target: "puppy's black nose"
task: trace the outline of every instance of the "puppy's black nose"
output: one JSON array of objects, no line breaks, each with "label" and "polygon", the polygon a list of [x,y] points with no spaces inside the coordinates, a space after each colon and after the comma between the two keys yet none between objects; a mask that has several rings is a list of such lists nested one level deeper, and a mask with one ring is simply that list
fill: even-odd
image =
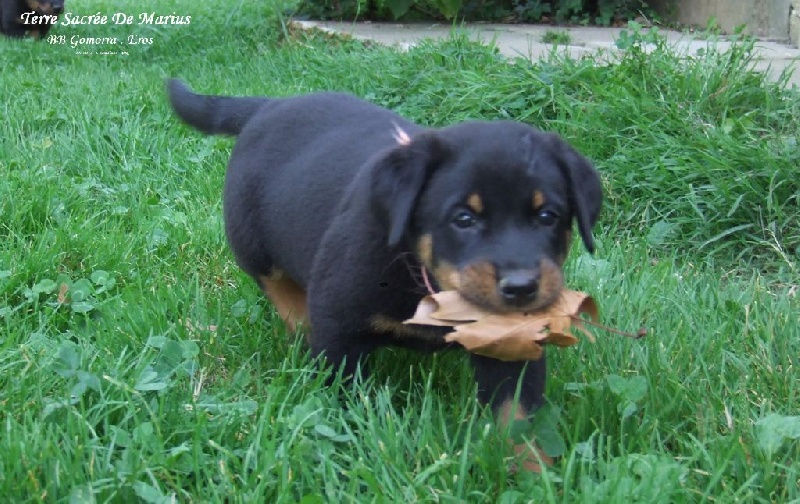
[{"label": "puppy's black nose", "polygon": [[534,271],[528,270],[511,270],[504,274],[498,283],[499,290],[503,298],[507,303],[520,305],[532,301],[536,296],[538,289],[538,276]]}]

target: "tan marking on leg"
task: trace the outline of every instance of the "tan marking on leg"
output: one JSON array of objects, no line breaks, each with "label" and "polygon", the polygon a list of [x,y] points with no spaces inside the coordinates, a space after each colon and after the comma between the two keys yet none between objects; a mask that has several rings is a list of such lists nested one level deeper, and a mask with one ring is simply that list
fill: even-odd
[{"label": "tan marking on leg", "polygon": [[534,190],[533,195],[532,201],[533,209],[536,210],[540,209],[545,203],[545,198],[542,192],[538,190]]},{"label": "tan marking on leg", "polygon": [[[554,460],[545,454],[543,450],[536,445],[535,441],[515,443],[512,438],[507,441],[512,444],[517,463],[511,469],[513,473],[521,470],[528,472],[540,473],[542,469],[541,462],[548,466],[552,466]],[[528,416],[527,411],[519,404],[509,399],[503,402],[497,412],[498,416],[497,421],[499,427],[507,429],[513,421],[520,420],[525,420]]]},{"label": "tan marking on leg", "polygon": [[308,328],[309,327],[306,297],[306,293],[294,280],[280,272],[276,272],[269,276],[259,276],[259,282],[264,293],[271,301],[275,307],[279,315],[284,321],[290,331],[295,332],[300,324]]},{"label": "tan marking on leg", "polygon": [[477,214],[481,214],[484,210],[484,207],[482,199],[478,193],[472,193],[467,200],[467,206],[471,209]]},{"label": "tan marking on leg", "polygon": [[427,339],[430,338],[430,332],[418,326],[404,324],[400,321],[382,314],[376,314],[370,318],[370,326],[374,331],[384,333],[389,333],[399,338]]},{"label": "tan marking on leg", "polygon": [[506,427],[513,421],[527,419],[525,408],[512,400],[508,399],[502,403],[498,411],[498,424],[502,427]]}]

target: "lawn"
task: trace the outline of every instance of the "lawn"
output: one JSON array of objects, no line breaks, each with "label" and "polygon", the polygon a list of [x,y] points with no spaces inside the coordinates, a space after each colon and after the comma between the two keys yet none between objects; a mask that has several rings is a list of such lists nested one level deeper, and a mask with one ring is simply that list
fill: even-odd
[{"label": "lawn", "polygon": [[[270,2],[87,0],[66,5],[75,14],[151,13],[191,17],[190,25],[102,24],[57,26],[55,43],[1,40],[0,113],[0,494],[6,502],[664,502],[800,502],[800,214],[800,92],[785,89],[749,70],[752,42],[742,38],[731,50],[678,57],[659,36],[631,29],[620,41],[620,57],[598,59],[503,60],[494,49],[456,34],[448,41],[424,44],[408,52],[293,29]],[[298,335],[288,333],[256,286],[238,270],[225,244],[221,218],[222,181],[232,139],[203,136],[179,123],[168,109],[162,82],[176,76],[206,93],[287,95],[322,90],[347,90],[433,127],[469,119],[511,118],[559,133],[593,161],[602,173],[607,200],[595,236],[597,251],[592,257],[575,246],[567,265],[568,285],[598,299],[604,324],[631,332],[645,325],[649,334],[639,341],[595,329],[597,342],[549,352],[548,404],[520,433],[537,435],[550,452],[561,456],[542,475],[509,474],[510,455],[488,412],[478,405],[466,355],[459,352],[430,356],[385,349],[371,358],[377,372],[342,395],[325,387]],[[80,54],[109,48],[71,45],[72,38],[129,37],[145,43],[113,46],[117,54]]]}]

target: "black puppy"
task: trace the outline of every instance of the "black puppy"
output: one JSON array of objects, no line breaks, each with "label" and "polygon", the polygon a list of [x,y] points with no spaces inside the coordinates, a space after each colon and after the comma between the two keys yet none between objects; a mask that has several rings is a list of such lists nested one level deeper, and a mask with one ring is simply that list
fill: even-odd
[{"label": "black puppy", "polygon": [[[0,0],[0,32],[11,37],[23,37],[27,34],[35,38],[44,38],[52,27],[54,20],[64,11],[64,0]],[[34,13],[28,17],[27,25],[22,16],[27,13]]]},{"label": "black puppy", "polygon": [[[421,276],[430,275],[437,289],[456,290],[467,300],[496,312],[533,311],[555,302],[563,288],[562,266],[569,247],[573,220],[587,248],[593,250],[591,230],[598,216],[602,200],[600,177],[589,162],[558,137],[515,122],[470,122],[439,129],[421,128],[394,113],[346,94],[326,93],[287,98],[199,96],[175,79],[167,87],[173,107],[183,121],[208,134],[239,135],[227,171],[224,193],[224,215],[227,236],[239,266],[256,280],[292,330],[300,320],[309,326],[311,350],[352,376],[362,358],[379,346],[394,345],[425,350],[446,349],[442,328],[403,325],[427,291]],[[503,422],[529,415],[543,400],[546,361],[504,362],[472,354],[480,401],[490,404]],[[513,402],[519,385],[519,403]]]}]

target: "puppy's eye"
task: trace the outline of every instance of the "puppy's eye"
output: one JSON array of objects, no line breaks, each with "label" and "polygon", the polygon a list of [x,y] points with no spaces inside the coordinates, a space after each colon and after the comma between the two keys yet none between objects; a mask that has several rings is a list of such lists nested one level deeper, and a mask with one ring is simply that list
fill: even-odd
[{"label": "puppy's eye", "polygon": [[544,210],[537,213],[537,220],[540,225],[547,226],[551,226],[555,224],[558,219],[558,215],[552,211]]},{"label": "puppy's eye", "polygon": [[459,210],[454,216],[451,221],[454,226],[460,229],[466,229],[472,227],[476,225],[478,221],[476,216],[472,212],[465,210]]}]

